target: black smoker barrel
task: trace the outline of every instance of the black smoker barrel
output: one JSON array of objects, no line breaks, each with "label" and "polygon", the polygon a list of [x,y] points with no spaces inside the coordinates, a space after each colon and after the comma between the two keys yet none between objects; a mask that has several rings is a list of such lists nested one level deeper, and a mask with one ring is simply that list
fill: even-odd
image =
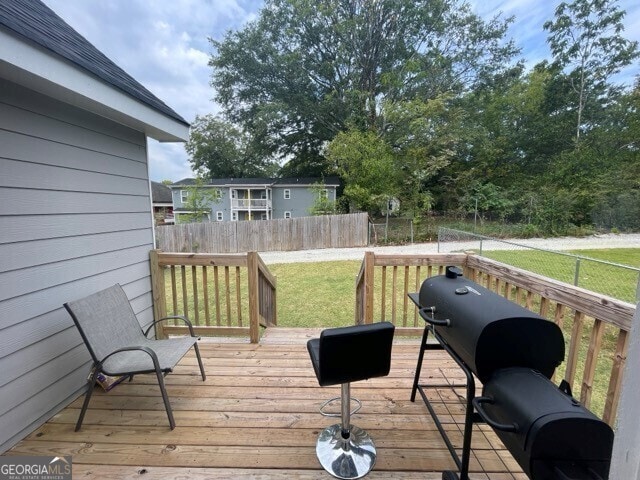
[{"label": "black smoker barrel", "polygon": [[564,341],[562,332],[557,325],[489,290],[480,285],[461,276],[456,268],[448,267],[447,274],[428,278],[423,282],[419,292],[419,304],[421,315],[426,321],[432,323],[436,332],[457,354],[483,383],[497,369],[516,366],[536,369],[550,379],[556,367],[564,360]]},{"label": "black smoker barrel", "polygon": [[493,427],[499,437],[529,477],[536,480],[579,479],[607,480],[608,476],[614,435],[612,429],[570,396],[564,393],[538,372],[527,368],[508,368],[494,372],[484,385],[482,397],[475,398],[473,403],[482,418]]}]

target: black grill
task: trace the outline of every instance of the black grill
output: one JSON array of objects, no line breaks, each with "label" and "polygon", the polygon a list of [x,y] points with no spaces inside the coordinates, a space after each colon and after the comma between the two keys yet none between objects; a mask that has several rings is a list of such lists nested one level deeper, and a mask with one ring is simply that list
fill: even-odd
[{"label": "black grill", "polygon": [[[410,294],[410,298],[417,304],[421,317],[426,321],[411,398],[415,400],[416,391],[420,393],[460,471],[460,476],[452,472],[443,472],[443,479],[468,479],[472,424],[478,421],[486,422],[493,428],[527,475],[533,480],[594,480],[607,478],[612,450],[613,432],[609,426],[590,412],[571,396],[568,386],[557,387],[549,380],[564,357],[564,341],[562,332],[557,325],[462,276],[459,268],[447,267],[446,274],[425,279],[418,294]],[[460,458],[448,438],[425,391],[446,386],[466,388],[466,414],[462,454]],[[462,385],[421,385],[419,381],[425,351],[443,347],[465,372],[468,381]],[[475,397],[475,375],[484,384],[482,397]],[[438,344],[428,342],[429,333],[434,336]]]},{"label": "black grill", "polygon": [[494,429],[499,437],[526,473],[533,479],[607,479],[613,442],[613,432],[610,427],[570,396],[563,392],[537,371],[525,368],[515,367],[497,370],[484,385],[483,396],[474,399],[474,405],[481,415]]},{"label": "black grill", "polygon": [[438,334],[445,340],[483,383],[496,369],[514,366],[529,367],[539,371],[549,378],[564,359],[564,338],[559,327],[536,314],[459,275],[456,269],[449,267],[448,274],[429,278],[422,283],[419,295],[422,316],[433,325]]}]

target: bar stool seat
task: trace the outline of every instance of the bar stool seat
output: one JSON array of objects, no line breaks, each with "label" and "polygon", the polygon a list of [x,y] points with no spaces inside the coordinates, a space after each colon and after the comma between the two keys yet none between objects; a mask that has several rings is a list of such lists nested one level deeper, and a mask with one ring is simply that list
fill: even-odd
[{"label": "bar stool seat", "polygon": [[354,479],[364,477],[373,467],[376,460],[376,451],[374,443],[366,431],[350,423],[351,410],[350,383],[388,375],[390,368],[392,344],[395,326],[388,321],[372,324],[326,329],[322,331],[320,337],[308,341],[307,346],[315,373],[320,386],[341,385],[341,423],[329,426],[321,432],[316,443],[316,451],[318,459],[325,470],[335,477],[342,479]]}]

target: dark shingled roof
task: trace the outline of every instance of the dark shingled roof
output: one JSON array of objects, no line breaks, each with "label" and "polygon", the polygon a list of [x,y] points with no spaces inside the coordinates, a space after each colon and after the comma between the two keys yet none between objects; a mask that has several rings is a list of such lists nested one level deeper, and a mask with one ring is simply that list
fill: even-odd
[{"label": "dark shingled roof", "polygon": [[[295,178],[217,178],[206,181],[206,185],[213,186],[236,185],[242,186],[245,185],[302,185],[312,185],[318,183],[323,183],[329,186],[340,186],[340,181],[338,177],[327,177],[323,178],[317,177],[305,177]],[[172,184],[171,187],[195,185],[195,178],[186,178]]]},{"label": "dark shingled roof", "polygon": [[188,126],[189,124],[184,119],[108,58],[44,4],[38,0],[1,0],[0,5],[0,24],[12,31],[79,66],[105,82],[154,109]]},{"label": "dark shingled roof", "polygon": [[172,203],[172,196],[171,189],[167,185],[157,182],[151,181],[152,193],[152,203]]}]

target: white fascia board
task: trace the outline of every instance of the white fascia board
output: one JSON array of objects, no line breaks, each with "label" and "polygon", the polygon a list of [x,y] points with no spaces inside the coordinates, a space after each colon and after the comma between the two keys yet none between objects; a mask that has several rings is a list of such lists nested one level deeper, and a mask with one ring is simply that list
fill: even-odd
[{"label": "white fascia board", "polygon": [[26,42],[19,37],[0,28],[0,77],[49,96],[143,132],[148,136],[162,142],[182,142],[187,140],[189,135],[189,127],[137,100],[56,54],[52,54],[40,46]]}]

